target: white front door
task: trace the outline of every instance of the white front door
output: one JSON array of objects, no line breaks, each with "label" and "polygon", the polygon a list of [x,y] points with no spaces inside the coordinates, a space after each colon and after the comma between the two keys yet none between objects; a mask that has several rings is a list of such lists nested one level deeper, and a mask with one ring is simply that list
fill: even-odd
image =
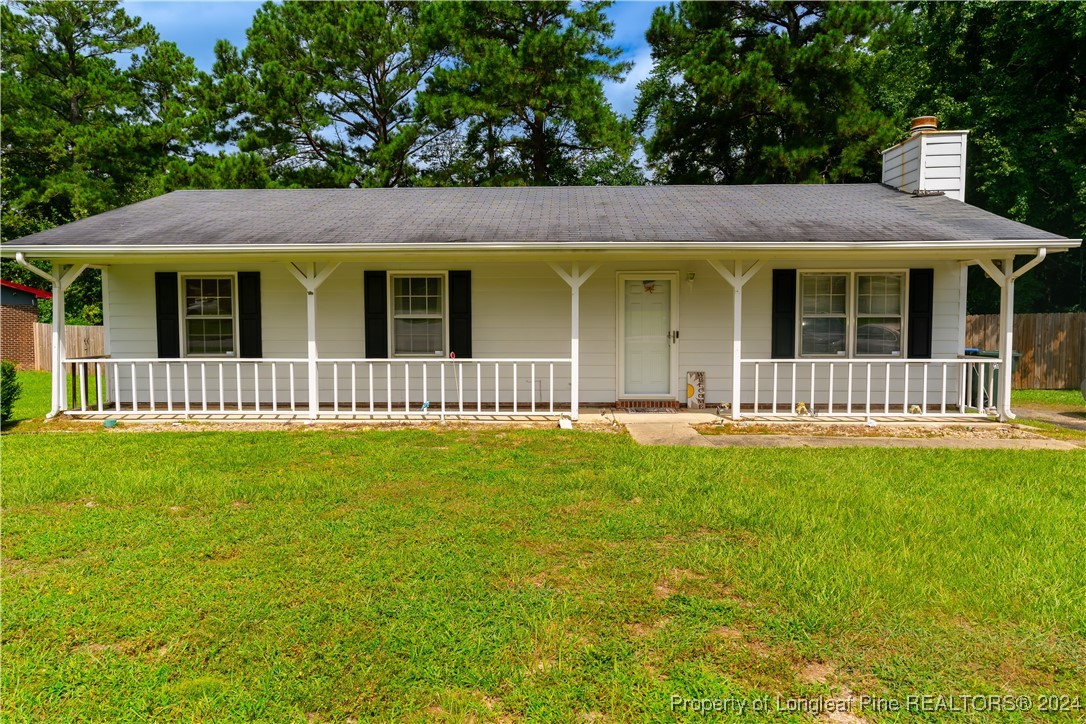
[{"label": "white front door", "polygon": [[621,354],[621,393],[623,397],[638,397],[661,398],[674,397],[673,383],[672,296],[675,286],[674,275],[648,274],[642,277],[620,276],[621,292],[620,348]]}]

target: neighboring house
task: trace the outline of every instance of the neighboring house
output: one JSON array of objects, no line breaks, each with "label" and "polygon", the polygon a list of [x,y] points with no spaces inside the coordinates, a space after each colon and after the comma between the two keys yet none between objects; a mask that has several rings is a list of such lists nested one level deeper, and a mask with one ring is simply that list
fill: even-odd
[{"label": "neighboring house", "polygon": [[35,349],[34,324],[38,321],[38,300],[51,298],[51,294],[45,291],[6,280],[0,280],[0,359],[13,361],[18,366],[24,368],[35,368]]},{"label": "neighboring house", "polygon": [[[966,132],[939,132],[919,118],[913,136],[884,153],[884,184],[813,185],[179,191],[6,243],[0,251],[34,269],[31,259],[53,260],[54,306],[63,309],[63,289],[87,266],[102,267],[107,360],[76,363],[80,374],[107,386],[105,400],[78,399],[73,415],[289,416],[331,418],[460,415],[577,415],[582,404],[680,405],[686,402],[688,372],[703,373],[707,405],[730,404],[730,415],[796,414],[797,407],[859,416],[984,414],[996,405],[1009,418],[1009,374],[993,380],[1000,360],[963,358],[967,267],[979,263],[1003,289],[1003,322],[1012,315],[1014,280],[1045,257],[1081,243],[1008,220],[963,203]],[[65,411],[63,380],[58,378],[54,408]],[[1014,256],[1025,256],[1024,266],[1012,271]],[[1002,353],[1009,354],[1009,324]]]}]

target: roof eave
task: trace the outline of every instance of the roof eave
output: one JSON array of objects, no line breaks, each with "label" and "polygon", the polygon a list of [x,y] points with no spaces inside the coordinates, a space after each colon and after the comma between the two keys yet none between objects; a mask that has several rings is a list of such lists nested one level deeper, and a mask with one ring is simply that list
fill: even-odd
[{"label": "roof eave", "polygon": [[842,241],[748,242],[683,241],[609,242],[466,242],[331,244],[298,243],[282,244],[172,244],[46,245],[7,243],[0,245],[0,257],[14,257],[18,252],[33,258],[91,259],[121,254],[142,257],[170,256],[310,254],[327,255],[397,252],[404,253],[499,252],[549,253],[638,251],[689,252],[809,252],[917,251],[921,250],[973,252],[986,249],[1003,252],[1015,250],[1027,251],[1046,248],[1051,254],[1079,247],[1082,240],[1058,237],[1050,239]]}]

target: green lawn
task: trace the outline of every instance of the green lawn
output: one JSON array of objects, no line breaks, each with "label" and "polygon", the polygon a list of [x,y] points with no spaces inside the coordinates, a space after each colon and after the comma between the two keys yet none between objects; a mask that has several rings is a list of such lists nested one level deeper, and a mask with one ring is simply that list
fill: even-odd
[{"label": "green lawn", "polygon": [[3,613],[0,715],[6,720],[485,720],[668,719],[671,698],[947,694],[1056,694],[1086,698],[1086,452],[646,448],[618,434],[508,429],[324,430],[296,428],[272,432],[124,432],[18,434],[3,435]]},{"label": "green lawn", "polygon": [[1086,403],[1080,390],[1012,390],[1012,405],[1023,405],[1047,407],[1052,406],[1070,409],[1080,409],[1086,412]]},{"label": "green lawn", "polygon": [[149,718],[300,719],[393,718],[565,719],[596,712],[620,719],[667,716],[670,696],[754,696],[774,694],[1051,693],[1086,696],[1086,490],[1082,484],[1086,453],[849,450],[720,450],[644,448],[611,433],[443,431],[44,434],[3,436],[4,708],[5,718],[120,720]]}]

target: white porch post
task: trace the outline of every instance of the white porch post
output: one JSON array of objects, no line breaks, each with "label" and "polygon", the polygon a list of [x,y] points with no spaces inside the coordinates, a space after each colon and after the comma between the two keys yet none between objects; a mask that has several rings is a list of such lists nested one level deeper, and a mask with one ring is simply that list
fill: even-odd
[{"label": "white porch post", "polygon": [[1013,268],[1014,257],[1009,257],[1002,262],[1005,278],[1001,286],[999,332],[999,347],[1001,372],[998,391],[999,397],[998,408],[1001,421],[1016,418],[1011,409],[1010,400],[1012,384],[1013,350],[1014,282]]},{"label": "white porch post", "polygon": [[319,384],[315,292],[340,263],[328,263],[318,273],[315,261],[304,265],[304,270],[295,263],[288,263],[287,268],[304,287],[307,294],[307,358],[308,380],[308,419],[316,419],[319,407]]},{"label": "white porch post", "polygon": [[52,344],[51,410],[47,417],[51,418],[68,409],[64,362],[66,358],[65,339],[65,291],[72,282],[79,277],[88,266],[87,264],[65,266],[55,260],[52,265],[52,272],[46,272],[26,260],[22,253],[17,253],[15,262],[51,283],[53,307]]},{"label": "white porch post", "polygon": [[742,261],[737,259],[734,263],[734,272],[726,268],[721,261],[708,260],[710,264],[733,289],[733,320],[732,365],[731,416],[733,420],[740,420],[741,390],[742,330],[742,294],[744,285],[759,271],[762,265],[761,261],[755,261],[744,274]]},{"label": "white porch post", "polygon": [[549,263],[550,267],[571,287],[571,393],[570,399],[571,409],[571,421],[579,420],[579,291],[582,284],[597,270],[599,265],[593,265],[581,273],[579,263],[573,262],[570,274],[557,264]]},{"label": "white porch post", "polygon": [[1034,258],[1018,270],[1014,270],[1014,256],[1003,259],[1001,270],[997,268],[992,259],[980,259],[976,260],[990,278],[1001,287],[1001,295],[999,328],[1000,362],[1001,372],[998,390],[999,398],[997,408],[1000,421],[1014,420],[1016,416],[1011,409],[1011,396],[1013,369],[1013,331],[1014,309],[1014,289],[1015,281],[1044,260],[1047,253],[1046,248],[1041,247]]},{"label": "white porch post", "polygon": [[52,407],[49,417],[53,417],[66,409],[66,375],[63,361],[65,357],[65,303],[64,286],[62,282],[63,266],[53,263],[54,279],[52,287],[52,313],[53,317],[52,332],[52,379],[53,401]]}]

